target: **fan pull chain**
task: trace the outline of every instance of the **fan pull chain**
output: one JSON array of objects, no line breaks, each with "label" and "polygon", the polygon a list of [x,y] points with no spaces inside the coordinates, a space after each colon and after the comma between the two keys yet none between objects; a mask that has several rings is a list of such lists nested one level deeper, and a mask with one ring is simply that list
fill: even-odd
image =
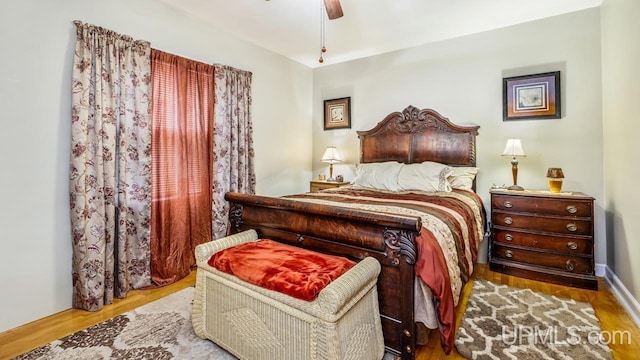
[{"label": "fan pull chain", "polygon": [[320,14],[321,18],[320,23],[320,29],[321,51],[320,56],[319,60],[319,64],[324,62],[323,55],[326,51],[325,42],[325,30],[324,11],[325,13],[324,7],[323,0],[320,0]]}]

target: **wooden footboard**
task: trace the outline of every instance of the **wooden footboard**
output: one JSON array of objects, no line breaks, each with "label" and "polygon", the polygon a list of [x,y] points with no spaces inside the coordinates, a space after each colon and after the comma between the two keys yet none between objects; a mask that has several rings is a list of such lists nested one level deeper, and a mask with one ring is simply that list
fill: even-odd
[{"label": "wooden footboard", "polygon": [[358,261],[368,256],[374,257],[383,266],[377,284],[381,317],[386,350],[405,359],[414,359],[416,340],[414,313],[414,266],[417,254],[415,240],[421,227],[420,217],[400,216],[355,210],[326,205],[307,203],[288,199],[267,197],[230,192],[225,195],[225,199],[231,203],[230,216],[231,234],[254,228],[258,232],[259,236],[324,253],[344,256]]}]

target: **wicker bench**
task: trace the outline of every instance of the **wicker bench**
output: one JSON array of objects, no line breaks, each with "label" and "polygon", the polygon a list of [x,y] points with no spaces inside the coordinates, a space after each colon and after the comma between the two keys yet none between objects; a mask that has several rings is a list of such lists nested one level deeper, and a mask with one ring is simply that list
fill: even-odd
[{"label": "wicker bench", "polygon": [[209,266],[207,262],[213,253],[243,243],[257,240],[257,232],[250,230],[200,245],[196,249],[196,258],[198,266],[195,295],[192,313],[193,328],[198,337],[211,340],[240,359],[271,359],[275,360],[326,359],[382,359],[384,352],[384,344],[379,313],[376,283],[381,266],[374,258],[366,258],[324,288],[312,302],[297,299],[284,294],[250,284]]}]

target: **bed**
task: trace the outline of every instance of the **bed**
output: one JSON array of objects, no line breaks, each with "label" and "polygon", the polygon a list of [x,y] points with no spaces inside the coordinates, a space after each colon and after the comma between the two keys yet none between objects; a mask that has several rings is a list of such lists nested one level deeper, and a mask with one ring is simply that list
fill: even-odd
[{"label": "bed", "polygon": [[[353,185],[312,193],[298,194],[282,197],[270,197],[229,192],[225,197],[230,203],[230,234],[253,228],[263,237],[325,253],[340,255],[356,260],[370,256],[376,258],[383,267],[378,282],[379,303],[386,350],[405,359],[413,359],[422,326],[425,322],[439,329],[445,354],[452,349],[455,321],[455,308],[462,287],[470,276],[477,258],[477,248],[483,236],[485,215],[481,200],[475,193],[475,172],[470,176],[464,172],[476,168],[476,138],[479,126],[457,126],[433,110],[409,106],[402,111],[390,113],[371,130],[357,132],[360,143],[360,160],[357,177]],[[453,172],[463,176],[464,186],[434,192],[420,189],[386,187],[392,178],[399,185],[401,177],[411,183],[427,163],[431,173],[436,165],[442,169],[433,186],[450,185]],[[383,184],[367,185],[367,171],[376,174]],[[391,177],[396,168],[400,163],[400,172]],[[413,169],[407,177],[405,169]]]}]

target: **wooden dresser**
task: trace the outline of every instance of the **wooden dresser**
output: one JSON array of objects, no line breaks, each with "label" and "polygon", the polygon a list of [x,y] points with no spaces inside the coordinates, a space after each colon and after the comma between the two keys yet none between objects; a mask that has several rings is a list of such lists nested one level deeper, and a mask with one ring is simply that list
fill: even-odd
[{"label": "wooden dresser", "polygon": [[349,182],[324,181],[310,181],[310,192],[317,192],[321,190],[332,188],[334,188],[344,186],[349,184]]},{"label": "wooden dresser", "polygon": [[491,190],[491,227],[492,237],[490,245],[490,270],[536,280],[571,286],[597,290],[597,280],[595,276],[594,255],[594,199],[586,194],[574,192],[552,193],[548,191],[525,191]]}]

